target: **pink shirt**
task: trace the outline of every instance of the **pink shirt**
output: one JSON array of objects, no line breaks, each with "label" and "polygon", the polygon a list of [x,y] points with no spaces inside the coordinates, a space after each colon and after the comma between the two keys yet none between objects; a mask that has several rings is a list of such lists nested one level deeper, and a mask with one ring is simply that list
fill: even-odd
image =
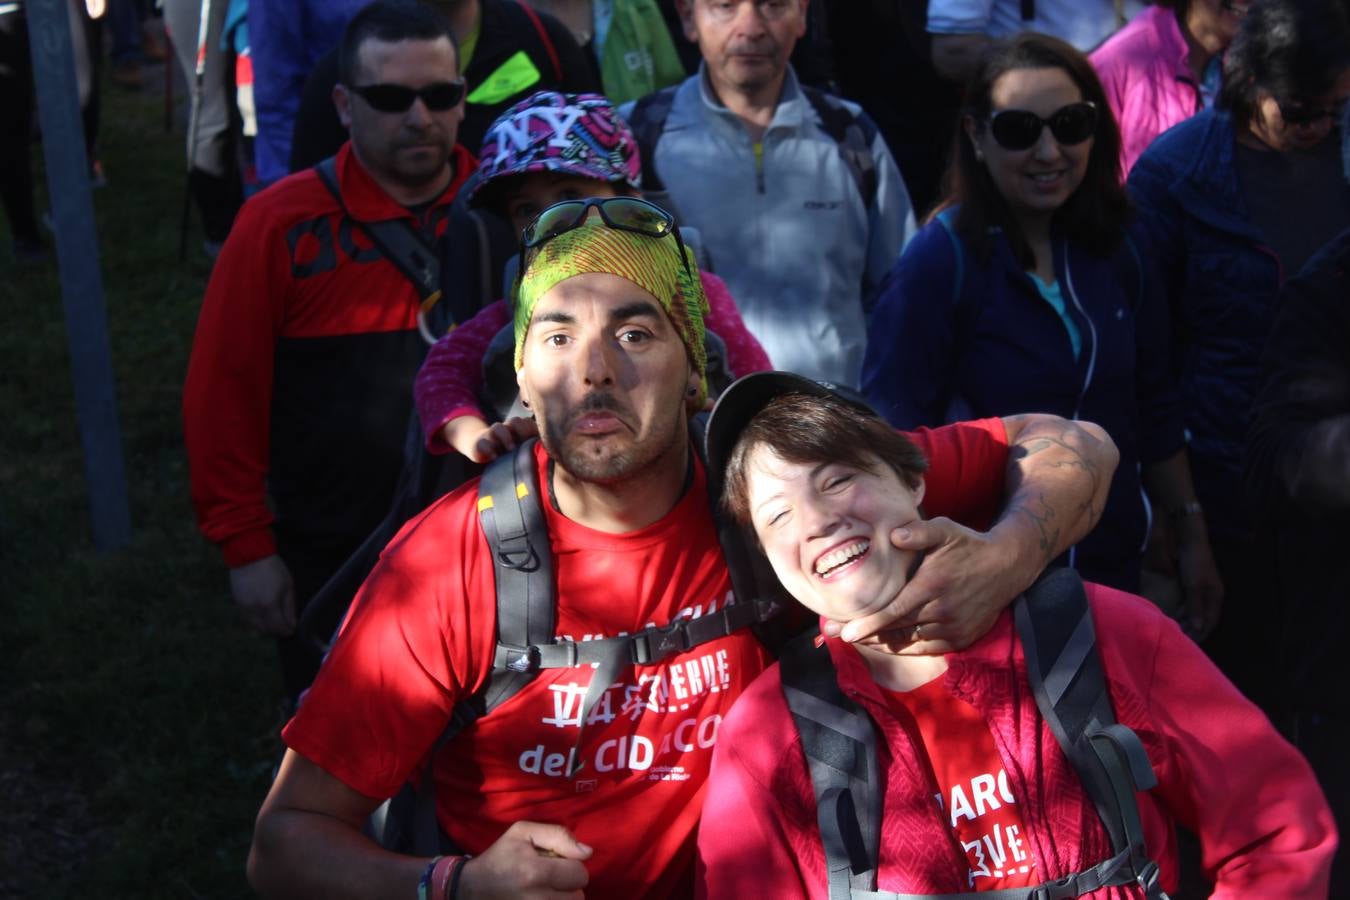
[{"label": "pink shirt", "polygon": [[1151,6],[1091,53],[1089,57],[1101,80],[1109,103],[1120,128],[1122,177],[1128,174],[1137,159],[1156,137],[1171,127],[1200,111],[1202,103],[1199,87],[1188,63],[1189,49],[1173,10],[1157,6]]}]

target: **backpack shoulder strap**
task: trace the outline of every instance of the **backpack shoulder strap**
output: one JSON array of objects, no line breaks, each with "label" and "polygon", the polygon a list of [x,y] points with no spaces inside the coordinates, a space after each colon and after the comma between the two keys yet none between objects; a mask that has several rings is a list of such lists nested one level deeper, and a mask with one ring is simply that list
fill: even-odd
[{"label": "backpack shoulder strap", "polygon": [[479,719],[517,693],[534,678],[539,666],[529,664],[531,646],[552,640],[554,611],[552,557],[538,496],[532,440],[490,462],[480,479],[477,506],[482,527],[492,553],[496,590],[498,644],[493,669],[484,688],[454,707],[448,723],[426,755],[420,779],[380,806],[367,823],[368,831],[382,847],[428,857],[453,850],[437,819],[433,774],[435,760],[444,746]]},{"label": "backpack shoulder strap", "polygon": [[550,60],[554,73],[556,81],[560,83],[563,81],[563,71],[556,48],[539,16],[525,0],[516,0],[519,6],[531,22]]},{"label": "backpack shoulder strap", "polygon": [[363,222],[352,219],[342,196],[337,175],[336,157],[329,157],[314,166],[314,171],[336,200],[344,215],[369,236],[375,247],[417,290],[421,307],[419,322],[420,327],[424,316],[441,298],[441,266],[436,252],[406,220],[400,219],[375,222]]},{"label": "backpack shoulder strap", "polygon": [[485,694],[485,712],[495,708],[526,685],[539,669],[539,648],[554,641],[555,604],[552,554],[541,502],[534,457],[534,439],[491,462],[480,479],[478,503],[481,524],[493,558],[497,614],[497,646],[490,684]]},{"label": "backpack shoulder strap", "polygon": [[1106,677],[1097,648],[1093,621],[1082,580],[1073,569],[1059,568],[1048,570],[1014,605],[1014,619],[1023,646],[1029,679],[1038,708],[1095,805],[1112,841],[1114,858],[1077,877],[1098,880],[1102,884],[1138,883],[1149,897],[1162,897],[1157,864],[1147,857],[1135,793],[1156,787],[1156,778],[1142,743],[1132,730],[1117,723],[1108,692]]},{"label": "backpack shoulder strap", "polygon": [[672,85],[640,98],[634,104],[629,123],[638,144],[642,170],[642,185],[645,193],[658,193],[666,190],[655,165],[655,151],[662,135],[679,85]]},{"label": "backpack shoulder strap", "polygon": [[859,190],[865,206],[870,209],[876,197],[879,177],[872,147],[878,131],[877,127],[864,112],[854,113],[834,96],[815,88],[803,85],[801,89],[820,119],[822,128],[835,143]]},{"label": "backpack shoulder strap", "polygon": [[875,890],[882,801],[875,729],[868,715],[841,691],[828,649],[809,633],[787,644],[779,660],[783,693],[794,721],[809,770],[816,799],[818,823],[826,859],[830,900],[849,900],[853,891]]}]

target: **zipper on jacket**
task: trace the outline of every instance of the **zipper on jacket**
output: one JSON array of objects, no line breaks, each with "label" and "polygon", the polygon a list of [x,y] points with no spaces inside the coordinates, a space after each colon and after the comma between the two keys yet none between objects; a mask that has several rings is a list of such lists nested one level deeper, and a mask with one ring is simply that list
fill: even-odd
[{"label": "zipper on jacket", "polygon": [[1090,387],[1095,373],[1095,364],[1097,353],[1098,336],[1095,324],[1083,308],[1074,288],[1069,257],[1069,249],[1066,243],[1064,251],[1065,282],[1069,296],[1083,320],[1087,322],[1091,343],[1091,351],[1089,357],[1088,365],[1073,414],[1073,420],[1081,419],[1081,407],[1087,391]]}]

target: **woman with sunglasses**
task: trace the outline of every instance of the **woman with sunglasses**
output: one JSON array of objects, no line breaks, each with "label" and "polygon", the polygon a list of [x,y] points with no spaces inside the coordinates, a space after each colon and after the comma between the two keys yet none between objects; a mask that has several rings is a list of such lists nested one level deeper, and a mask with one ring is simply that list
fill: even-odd
[{"label": "woman with sunglasses", "polygon": [[[1027,32],[992,46],[976,68],[955,145],[944,203],[904,253],[883,289],[870,331],[861,385],[870,400],[898,429],[1030,409],[1094,421],[1108,431],[1122,453],[1102,518],[1094,532],[1072,550],[1068,561],[1087,579],[1137,593],[1150,513],[1142,488],[1146,483],[1154,506],[1170,511],[1193,501],[1174,389],[1165,362],[1165,321],[1125,227],[1127,201],[1116,174],[1120,140],[1098,80],[1083,54],[1055,38]],[[1202,527],[1186,531],[1189,627],[1201,633],[1213,625],[1219,592]]]},{"label": "woman with sunglasses", "polygon": [[[639,201],[640,159],[635,136],[605,97],[542,92],[510,108],[489,129],[479,154],[481,165],[468,199],[472,206],[506,217],[518,235],[544,210],[559,202],[596,198],[630,198],[601,208],[601,215],[611,224],[651,231],[670,227],[669,221],[657,221],[666,213]],[[510,311],[506,299],[489,305],[433,346],[416,380],[415,395],[428,449],[437,454],[453,449],[476,462],[486,462],[535,432],[532,419],[514,417],[489,425],[498,416],[484,413],[476,401],[483,391],[485,367],[492,375],[489,393],[500,393],[501,381],[514,396],[514,372],[509,355],[490,350],[510,349]],[[723,281],[704,271],[700,276],[711,307],[705,322],[725,347],[725,366],[734,377],[770,368],[768,356],[745,326]],[[536,241],[588,212],[563,211],[533,236]]]},{"label": "woman with sunglasses", "polygon": [[[1244,505],[1241,487],[1242,457],[1262,355],[1276,315],[1281,285],[1321,247],[1350,225],[1350,189],[1342,175],[1336,119],[1350,94],[1350,18],[1339,0],[1260,0],[1252,5],[1226,57],[1223,87],[1216,106],[1166,132],[1140,157],[1127,182],[1168,294],[1176,370],[1198,497],[1207,515],[1211,543],[1227,592],[1224,623],[1207,648],[1238,686],[1273,704],[1268,675],[1270,636],[1279,631],[1279,610],[1271,604],[1269,541]],[[1192,518],[1182,509],[1180,526]]]}]

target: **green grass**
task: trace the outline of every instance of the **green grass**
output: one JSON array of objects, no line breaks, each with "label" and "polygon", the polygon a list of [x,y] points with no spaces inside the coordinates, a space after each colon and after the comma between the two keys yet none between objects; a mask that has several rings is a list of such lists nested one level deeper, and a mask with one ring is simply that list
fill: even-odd
[{"label": "green grass", "polygon": [[133,524],[130,546],[104,555],[94,551],[56,264],[17,269],[10,254],[7,223],[0,223],[0,640],[0,897],[230,898],[251,896],[242,874],[252,823],[278,753],[280,683],[273,645],[240,626],[229,602],[219,555],[195,531],[189,501],[179,413],[181,386],[208,267],[195,221],[187,263],[178,260],[178,223],[183,197],[183,134],[164,132],[161,94],[133,94],[105,86],[100,155],[111,184],[93,194]]}]

